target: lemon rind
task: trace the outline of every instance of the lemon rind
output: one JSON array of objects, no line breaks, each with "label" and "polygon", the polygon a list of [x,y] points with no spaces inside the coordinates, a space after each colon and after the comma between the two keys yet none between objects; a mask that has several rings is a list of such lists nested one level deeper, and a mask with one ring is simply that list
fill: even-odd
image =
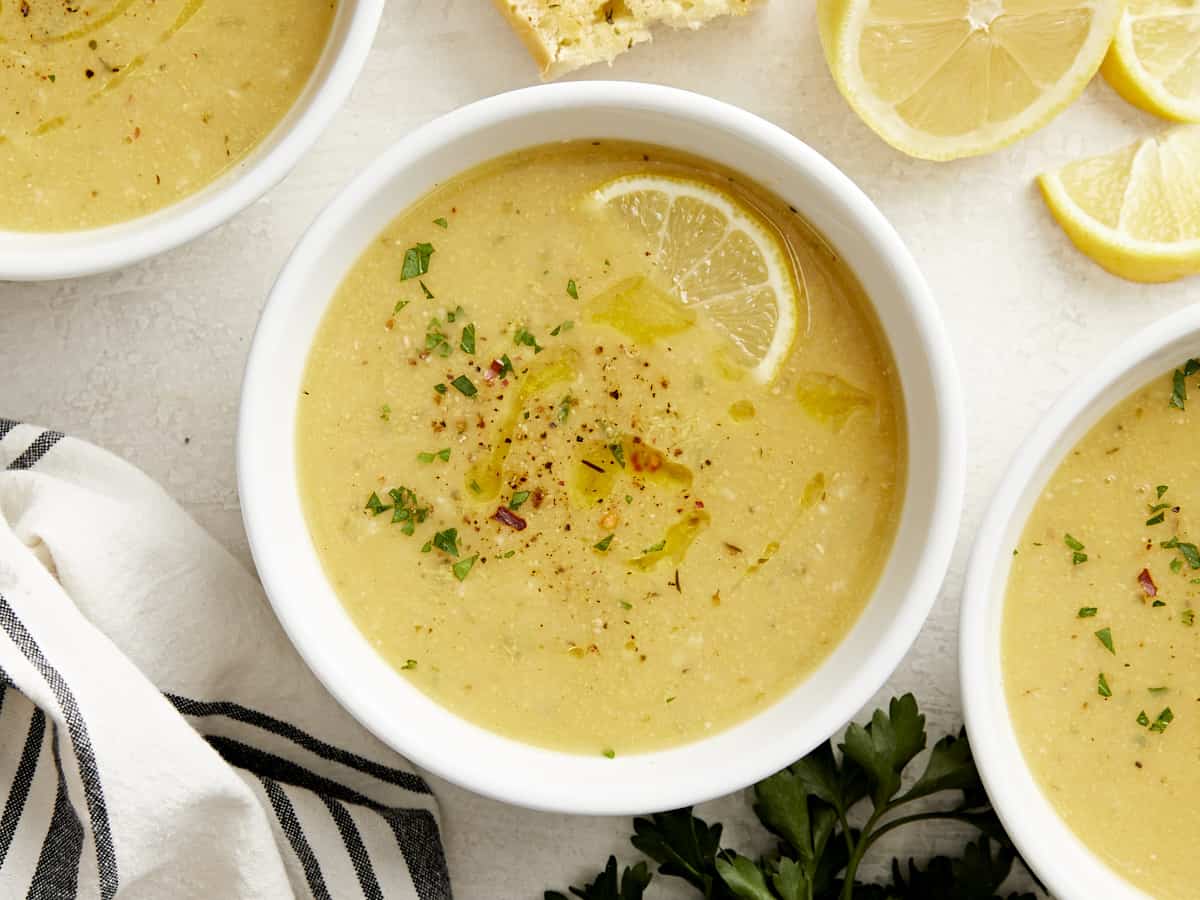
[{"label": "lemon rind", "polygon": [[1200,97],[1190,101],[1166,90],[1160,80],[1151,75],[1145,68],[1134,46],[1132,32],[1132,19],[1127,12],[1123,17],[1113,41],[1100,70],[1107,83],[1125,100],[1135,106],[1169,121],[1188,123],[1200,122]]}]

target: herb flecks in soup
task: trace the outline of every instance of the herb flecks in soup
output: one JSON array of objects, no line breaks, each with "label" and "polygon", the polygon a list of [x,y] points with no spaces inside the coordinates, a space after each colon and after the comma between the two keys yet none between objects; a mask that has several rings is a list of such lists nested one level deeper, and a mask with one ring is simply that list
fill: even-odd
[{"label": "herb flecks in soup", "polygon": [[[902,407],[891,359],[866,300],[851,273],[793,211],[711,165],[651,147],[589,142],[542,148],[502,159],[443,184],[393,222],[350,271],[319,328],[304,380],[297,427],[300,486],[314,543],[345,606],[375,647],[421,689],[467,719],[530,743],[588,753],[625,753],[691,741],[743,719],[781,696],[824,659],[859,616],[889,552],[898,512],[904,465]],[[763,234],[796,258],[771,276],[763,243],[685,266],[749,266],[747,290],[727,267],[719,315],[699,300],[712,285],[694,277],[687,304],[674,274],[686,247],[723,246],[713,224],[664,241],[654,221],[596,201],[598,187],[628,175],[670,176],[704,186],[762,220]],[[772,381],[760,381],[774,338],[790,317],[800,326]]]},{"label": "herb flecks in soup", "polygon": [[1053,806],[1082,840],[1123,876],[1156,898],[1193,898],[1200,878],[1200,861],[1193,849],[1193,836],[1200,827],[1200,776],[1195,759],[1200,742],[1200,639],[1195,620],[1200,596],[1200,408],[1200,362],[1193,360],[1122,401],[1073,448],[1050,480],[1031,515],[1013,559],[1004,614],[1003,663],[1008,701],[1023,754]]},{"label": "herb flecks in soup", "polygon": [[277,125],[306,83],[325,44],[336,6],[333,0],[91,0],[12,0],[0,4],[0,180],[0,229],[31,231],[77,230],[124,221],[163,208],[203,188],[244,157]]}]

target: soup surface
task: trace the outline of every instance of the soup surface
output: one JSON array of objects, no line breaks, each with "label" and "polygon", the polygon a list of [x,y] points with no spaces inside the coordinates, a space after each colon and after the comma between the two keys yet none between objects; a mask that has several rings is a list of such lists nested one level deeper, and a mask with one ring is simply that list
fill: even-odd
[{"label": "soup surface", "polygon": [[1194,851],[1194,836],[1200,829],[1200,643],[1195,610],[1200,607],[1200,474],[1200,380],[1183,373],[1200,373],[1200,363],[1194,362],[1134,393],[1106,415],[1063,461],[1034,508],[1013,559],[1004,614],[1003,653],[1006,691],[1017,734],[1027,761],[1052,804],[1085,843],[1126,878],[1156,898],[1195,898],[1200,877],[1200,858]]},{"label": "soup surface", "polygon": [[[889,553],[901,498],[905,454],[901,399],[888,349],[855,278],[797,214],[714,166],[653,147],[591,142],[545,147],[504,158],[441,185],[393,222],[366,251],[340,287],[317,333],[305,374],[297,424],[299,483],[312,536],[333,585],[361,630],[418,687],[468,720],[527,742],[582,753],[626,753],[686,742],[736,722],[775,700],[824,659],[859,616]],[[674,177],[692,184],[721,185],[733,203],[759,212],[791,249],[804,279],[797,340],[773,383],[759,383],[705,310],[688,307],[662,276],[663,256],[635,223],[594,200],[597,188],[630,174]]]},{"label": "soup surface", "polygon": [[0,0],[0,173],[0,230],[56,231],[92,228],[135,218],[174,203],[206,186],[251,151],[284,116],[305,84],[322,51],[335,13],[337,0]]}]

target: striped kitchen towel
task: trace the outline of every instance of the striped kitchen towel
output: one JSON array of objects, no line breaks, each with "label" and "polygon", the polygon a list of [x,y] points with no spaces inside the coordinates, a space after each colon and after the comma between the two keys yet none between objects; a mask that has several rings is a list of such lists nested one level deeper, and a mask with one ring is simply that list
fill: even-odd
[{"label": "striped kitchen towel", "polygon": [[0,419],[0,897],[59,898],[411,898],[449,900],[451,892],[433,797],[424,779],[345,714],[304,666],[275,620],[257,581],[144,474],[106,452],[55,432]]}]

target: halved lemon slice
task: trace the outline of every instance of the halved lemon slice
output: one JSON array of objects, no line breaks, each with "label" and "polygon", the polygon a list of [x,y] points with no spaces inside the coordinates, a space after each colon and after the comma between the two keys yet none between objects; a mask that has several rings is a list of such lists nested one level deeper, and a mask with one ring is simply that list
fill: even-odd
[{"label": "halved lemon slice", "polygon": [[775,378],[789,353],[797,333],[801,299],[793,264],[783,240],[759,214],[722,190],[701,181],[662,175],[633,175],[610,180],[594,192],[594,199],[620,215],[634,230],[648,239],[647,253],[661,280],[683,304],[700,312],[733,342],[756,381],[767,384]]},{"label": "halved lemon slice", "polygon": [[942,161],[994,151],[1045,125],[1081,94],[1099,67],[1120,21],[1124,0],[818,0],[819,27],[829,67],[842,94],[867,125],[896,148],[917,157]]},{"label": "halved lemon slice", "polygon": [[1101,266],[1120,277],[1139,282],[1163,282],[1200,272],[1200,143],[1200,125],[1178,126],[1154,138],[1146,139],[1115,152],[1071,163],[1061,170],[1039,176],[1039,184],[1054,217],[1078,247]]},{"label": "halved lemon slice", "polygon": [[1146,110],[1168,119],[1192,122],[1200,121],[1200,3],[1187,0],[1130,0],[1101,71],[1110,84],[1128,101]]}]

